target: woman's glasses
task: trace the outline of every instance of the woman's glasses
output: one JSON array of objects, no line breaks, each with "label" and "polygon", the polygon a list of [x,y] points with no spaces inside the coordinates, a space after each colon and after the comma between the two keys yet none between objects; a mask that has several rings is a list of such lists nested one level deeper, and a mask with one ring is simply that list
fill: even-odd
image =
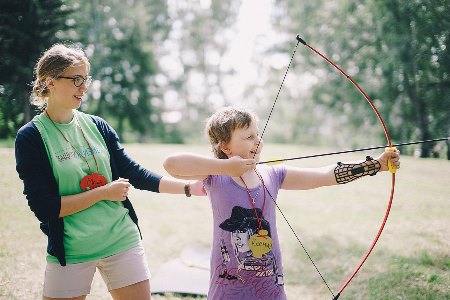
[{"label": "woman's glasses", "polygon": [[76,87],[80,87],[81,85],[85,84],[86,87],[89,87],[92,81],[92,77],[91,76],[87,76],[86,78],[80,75],[77,75],[72,77],[60,76],[54,77],[57,79],[61,78],[65,79],[69,79],[73,81],[73,83]]}]

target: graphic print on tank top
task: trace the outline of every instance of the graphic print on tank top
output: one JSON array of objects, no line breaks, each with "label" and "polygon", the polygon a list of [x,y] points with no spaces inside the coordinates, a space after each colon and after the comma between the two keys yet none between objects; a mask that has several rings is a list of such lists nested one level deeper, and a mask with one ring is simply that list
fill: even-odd
[{"label": "graphic print on tank top", "polygon": [[[253,285],[255,280],[270,281],[270,286],[283,286],[283,275],[279,270],[277,266],[276,256],[272,252],[270,223],[263,218],[261,209],[247,209],[236,205],[232,210],[231,216],[220,224],[219,227],[230,234],[222,237],[220,241],[220,256],[223,260],[216,271],[216,275],[218,274],[218,280],[222,284],[227,284],[228,280],[230,284],[237,285],[236,280],[245,285]],[[255,243],[251,236],[258,237],[257,243],[267,250],[261,252],[253,247],[250,243]],[[267,236],[257,235],[262,232],[266,232]],[[226,248],[226,244],[231,245],[231,249]]]}]

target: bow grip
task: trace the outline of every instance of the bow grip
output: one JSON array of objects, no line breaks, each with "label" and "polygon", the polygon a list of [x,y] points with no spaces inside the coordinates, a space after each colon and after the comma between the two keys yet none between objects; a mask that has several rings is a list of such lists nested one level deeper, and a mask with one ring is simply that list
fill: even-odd
[{"label": "bow grip", "polygon": [[[388,162],[388,166],[390,173],[395,174],[397,169],[393,166],[389,158]],[[385,150],[386,151],[394,152],[398,150],[397,149],[396,147],[386,147]]]}]

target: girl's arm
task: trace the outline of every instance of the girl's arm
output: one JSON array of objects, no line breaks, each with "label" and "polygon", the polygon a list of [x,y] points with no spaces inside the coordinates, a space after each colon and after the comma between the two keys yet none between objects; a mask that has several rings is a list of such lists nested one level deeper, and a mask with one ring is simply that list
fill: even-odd
[{"label": "girl's arm", "polygon": [[203,180],[209,175],[219,175],[240,176],[244,173],[250,170],[255,169],[256,165],[256,161],[253,159],[243,159],[237,156],[234,156],[228,159],[220,159],[189,153],[177,153],[167,157],[164,162],[164,167],[169,174],[176,178],[185,179],[192,179]]},{"label": "girl's arm", "polygon": [[323,186],[328,186],[337,184],[335,177],[334,172],[335,165],[318,168],[299,168],[288,166],[286,166],[286,175],[284,180],[281,186],[282,189],[291,190],[303,190],[312,189]]},{"label": "girl's arm", "polygon": [[[366,175],[374,175],[379,171],[385,171],[389,170],[388,165],[389,160],[397,170],[400,166],[400,158],[397,152],[386,151],[379,156],[375,161],[356,162],[354,169],[361,169],[361,173],[356,173],[356,175],[352,175],[350,171],[337,168],[337,165],[332,165],[320,168],[303,168],[287,167],[286,175],[281,188],[291,190],[301,190],[312,189],[324,186],[337,185],[338,183],[337,178],[339,177],[339,183],[346,183]],[[372,166],[371,170],[367,165]],[[347,173],[351,175],[346,177]]]}]

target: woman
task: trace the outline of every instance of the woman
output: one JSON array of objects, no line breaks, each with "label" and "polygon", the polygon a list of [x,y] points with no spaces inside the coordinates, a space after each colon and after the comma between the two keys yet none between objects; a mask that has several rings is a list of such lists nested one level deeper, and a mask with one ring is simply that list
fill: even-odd
[{"label": "woman", "polygon": [[16,139],[16,169],[24,184],[24,191],[30,207],[40,221],[41,230],[48,236],[47,259],[43,295],[44,299],[64,298],[85,299],[89,292],[95,270],[98,268],[114,299],[150,299],[149,272],[143,248],[136,214],[127,196],[129,187],[164,193],[204,195],[201,181],[191,185],[184,181],[163,177],[144,168],[127,156],[114,130],[102,118],[77,111],[91,81],[89,61],[81,49],[56,44],[44,53],[35,67],[36,78],[33,85],[32,103],[42,108],[43,112],[19,130]]}]

